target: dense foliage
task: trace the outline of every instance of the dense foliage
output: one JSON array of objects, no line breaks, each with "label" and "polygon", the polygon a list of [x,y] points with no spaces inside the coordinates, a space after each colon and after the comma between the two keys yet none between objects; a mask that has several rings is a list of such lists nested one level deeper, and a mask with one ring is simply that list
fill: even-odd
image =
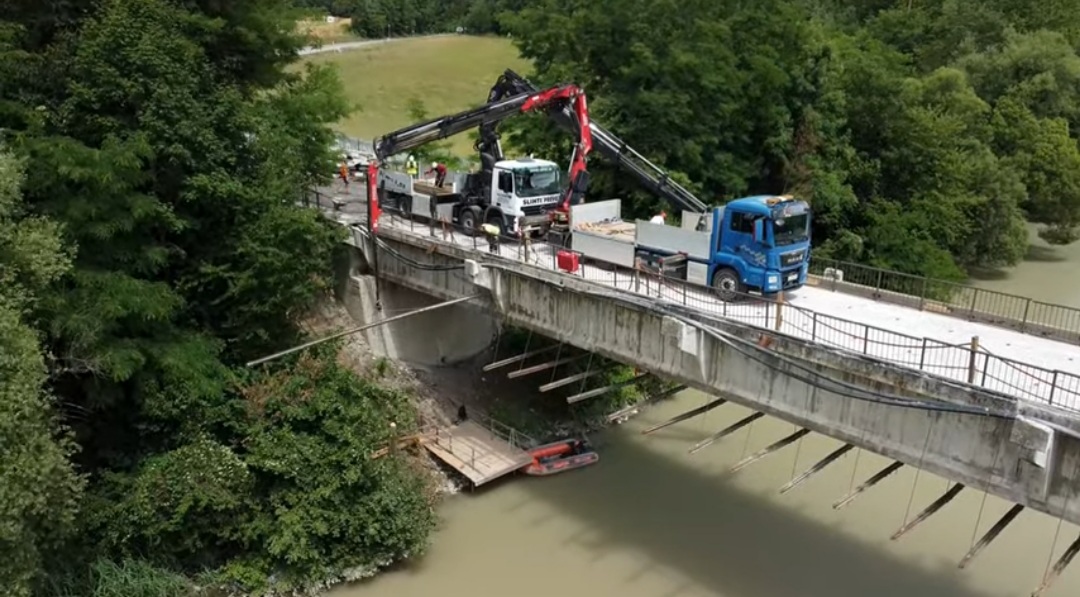
[{"label": "dense foliage", "polygon": [[[794,193],[811,201],[817,217],[814,229],[816,254],[945,278],[962,278],[965,268],[1009,266],[1022,258],[1027,249],[1025,219],[1042,224],[1041,235],[1055,244],[1075,241],[1080,223],[1080,153],[1077,142],[1080,119],[1080,3],[1037,0],[881,0],[857,3],[834,0],[764,0],[756,2],[717,0],[536,0],[521,12],[501,16],[525,56],[535,61],[537,83],[575,81],[588,89],[594,116],[640,150],[675,171],[710,203],[754,193]],[[520,147],[569,156],[569,139],[539,120],[507,123]],[[592,190],[595,196],[635,197],[640,216],[656,208],[656,200],[643,195],[596,159]]]},{"label": "dense foliage", "polygon": [[341,232],[295,202],[300,191],[333,170],[331,123],[342,117],[346,105],[334,72],[314,67],[294,73],[286,70],[304,41],[293,34],[292,5],[284,0],[77,0],[55,4],[19,0],[0,4],[0,134],[8,152],[0,156],[0,527],[0,585],[20,596],[34,591],[70,594],[178,594],[189,589],[181,575],[205,572],[243,587],[294,586],[391,561],[422,548],[432,522],[424,478],[395,457],[367,463],[366,455],[387,438],[389,421],[410,425],[405,397],[381,390],[339,368],[327,354],[249,378],[241,363],[297,340],[297,318],[330,286],[332,254]]}]

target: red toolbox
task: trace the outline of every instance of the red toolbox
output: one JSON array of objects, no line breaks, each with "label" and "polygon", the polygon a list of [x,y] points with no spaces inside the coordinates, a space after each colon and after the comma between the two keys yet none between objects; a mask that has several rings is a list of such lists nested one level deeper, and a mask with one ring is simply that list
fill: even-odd
[{"label": "red toolbox", "polygon": [[559,250],[556,255],[556,263],[559,270],[571,273],[576,273],[579,267],[579,255],[573,251]]}]

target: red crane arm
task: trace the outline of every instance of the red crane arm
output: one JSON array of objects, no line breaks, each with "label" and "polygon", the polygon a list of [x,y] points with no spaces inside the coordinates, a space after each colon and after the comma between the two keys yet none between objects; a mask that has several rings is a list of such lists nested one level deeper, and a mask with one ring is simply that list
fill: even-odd
[{"label": "red crane arm", "polygon": [[569,186],[555,211],[568,214],[571,205],[582,202],[588,182],[587,157],[593,148],[592,135],[586,95],[584,90],[575,85],[563,85],[542,91],[529,97],[522,106],[522,113],[550,107],[553,102],[566,101],[570,103],[577,122],[578,138],[569,168]]}]

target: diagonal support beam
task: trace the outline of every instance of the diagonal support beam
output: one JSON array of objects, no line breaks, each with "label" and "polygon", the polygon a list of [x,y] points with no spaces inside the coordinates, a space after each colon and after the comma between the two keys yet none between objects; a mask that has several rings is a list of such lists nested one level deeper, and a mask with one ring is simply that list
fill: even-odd
[{"label": "diagonal support beam", "polygon": [[680,414],[668,420],[650,427],[640,432],[644,435],[650,434],[654,432],[675,424],[695,417],[708,412],[726,403],[728,400],[720,398],[712,401],[700,407],[695,408]]},{"label": "diagonal support beam", "polygon": [[591,390],[571,396],[566,399],[568,404],[573,404],[591,398],[602,395],[608,392],[636,383],[650,374],[646,373],[641,373],[630,379],[625,381],[609,385],[604,387]]},{"label": "diagonal support beam", "polygon": [[588,356],[588,353],[572,356],[545,362],[540,364],[510,372],[507,376],[509,379],[513,379],[547,370],[563,365],[580,360]]},{"label": "diagonal support beam", "polygon": [[636,404],[630,405],[608,415],[606,420],[610,423],[629,415],[639,408],[656,403],[682,391],[686,390],[687,386],[683,385],[679,385],[651,396],[643,401]]},{"label": "diagonal support beam", "polygon": [[791,490],[822,470],[855,447],[851,444],[845,444],[823,458],[800,475],[780,488],[779,493],[783,494]]},{"label": "diagonal support beam", "polygon": [[1049,589],[1052,585],[1080,551],[1080,537],[1078,537],[1066,550],[1059,559],[1051,570],[1047,573],[1039,587],[1032,593],[1031,597],[1041,597],[1044,592]]},{"label": "diagonal support beam", "polygon": [[755,412],[741,420],[727,427],[716,433],[692,447],[689,451],[691,455],[711,445],[726,436],[752,423],[765,415],[761,412]]},{"label": "diagonal support beam", "polygon": [[934,514],[951,501],[966,487],[962,484],[956,483],[936,500],[926,507],[922,512],[909,522],[905,524],[891,536],[891,540],[896,540],[927,519]]},{"label": "diagonal support beam", "polygon": [[1003,515],[987,532],[967,553],[962,559],[958,565],[961,569],[965,568],[976,555],[977,555],[995,539],[1019,514],[1025,507],[1020,504],[1014,504],[1012,508]]},{"label": "diagonal support beam", "polygon": [[540,386],[539,389],[541,392],[545,392],[577,382],[607,371],[604,369],[598,368],[566,377]]},{"label": "diagonal support beam", "polygon": [[512,364],[523,361],[534,356],[546,353],[556,349],[559,345],[554,345],[534,350],[485,365],[482,370],[488,372]]},{"label": "diagonal support beam", "polygon": [[794,443],[809,433],[811,430],[803,428],[787,436],[749,456],[732,466],[729,472],[734,473],[764,457]]},{"label": "diagonal support beam", "polygon": [[833,509],[840,509],[847,505],[860,494],[883,480],[901,468],[904,464],[898,461],[895,461],[871,477],[843,498],[833,505]]}]

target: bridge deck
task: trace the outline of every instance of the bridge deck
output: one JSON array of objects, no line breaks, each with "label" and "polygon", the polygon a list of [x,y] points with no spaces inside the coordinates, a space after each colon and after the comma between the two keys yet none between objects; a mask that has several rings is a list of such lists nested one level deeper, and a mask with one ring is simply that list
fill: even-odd
[{"label": "bridge deck", "polygon": [[481,485],[518,470],[532,461],[531,456],[525,451],[502,439],[476,422],[466,421],[451,428],[438,430],[432,439],[424,444],[426,449],[433,455],[465,476],[476,486]]},{"label": "bridge deck", "polygon": [[[977,384],[1025,400],[1051,404],[1073,410],[1080,410],[1080,348],[1073,345],[994,326],[807,286],[786,296],[792,308],[785,311],[780,332],[861,353],[964,383],[968,380],[971,337],[979,336],[980,350],[975,365]],[[775,330],[774,312],[768,303],[724,303],[708,290],[635,279],[629,273],[587,263],[572,275],[624,291],[679,303],[699,311]],[[500,256],[555,270],[555,247],[534,241],[526,258],[518,246],[503,246]],[[345,225],[365,221],[364,198],[338,193],[349,202],[349,207],[327,215]],[[412,233],[422,238],[430,238],[427,225],[386,214],[379,224]],[[446,240],[462,247],[485,252],[486,242],[452,230],[447,240],[440,231],[435,239]],[[886,335],[879,331],[859,328],[860,324],[901,334],[907,337]],[[1069,374],[1058,377],[1049,371],[1028,367],[1025,363]],[[815,319],[814,312],[846,321]],[[1002,361],[995,357],[1012,358],[1017,362]],[[937,342],[921,343],[920,336]]]}]

